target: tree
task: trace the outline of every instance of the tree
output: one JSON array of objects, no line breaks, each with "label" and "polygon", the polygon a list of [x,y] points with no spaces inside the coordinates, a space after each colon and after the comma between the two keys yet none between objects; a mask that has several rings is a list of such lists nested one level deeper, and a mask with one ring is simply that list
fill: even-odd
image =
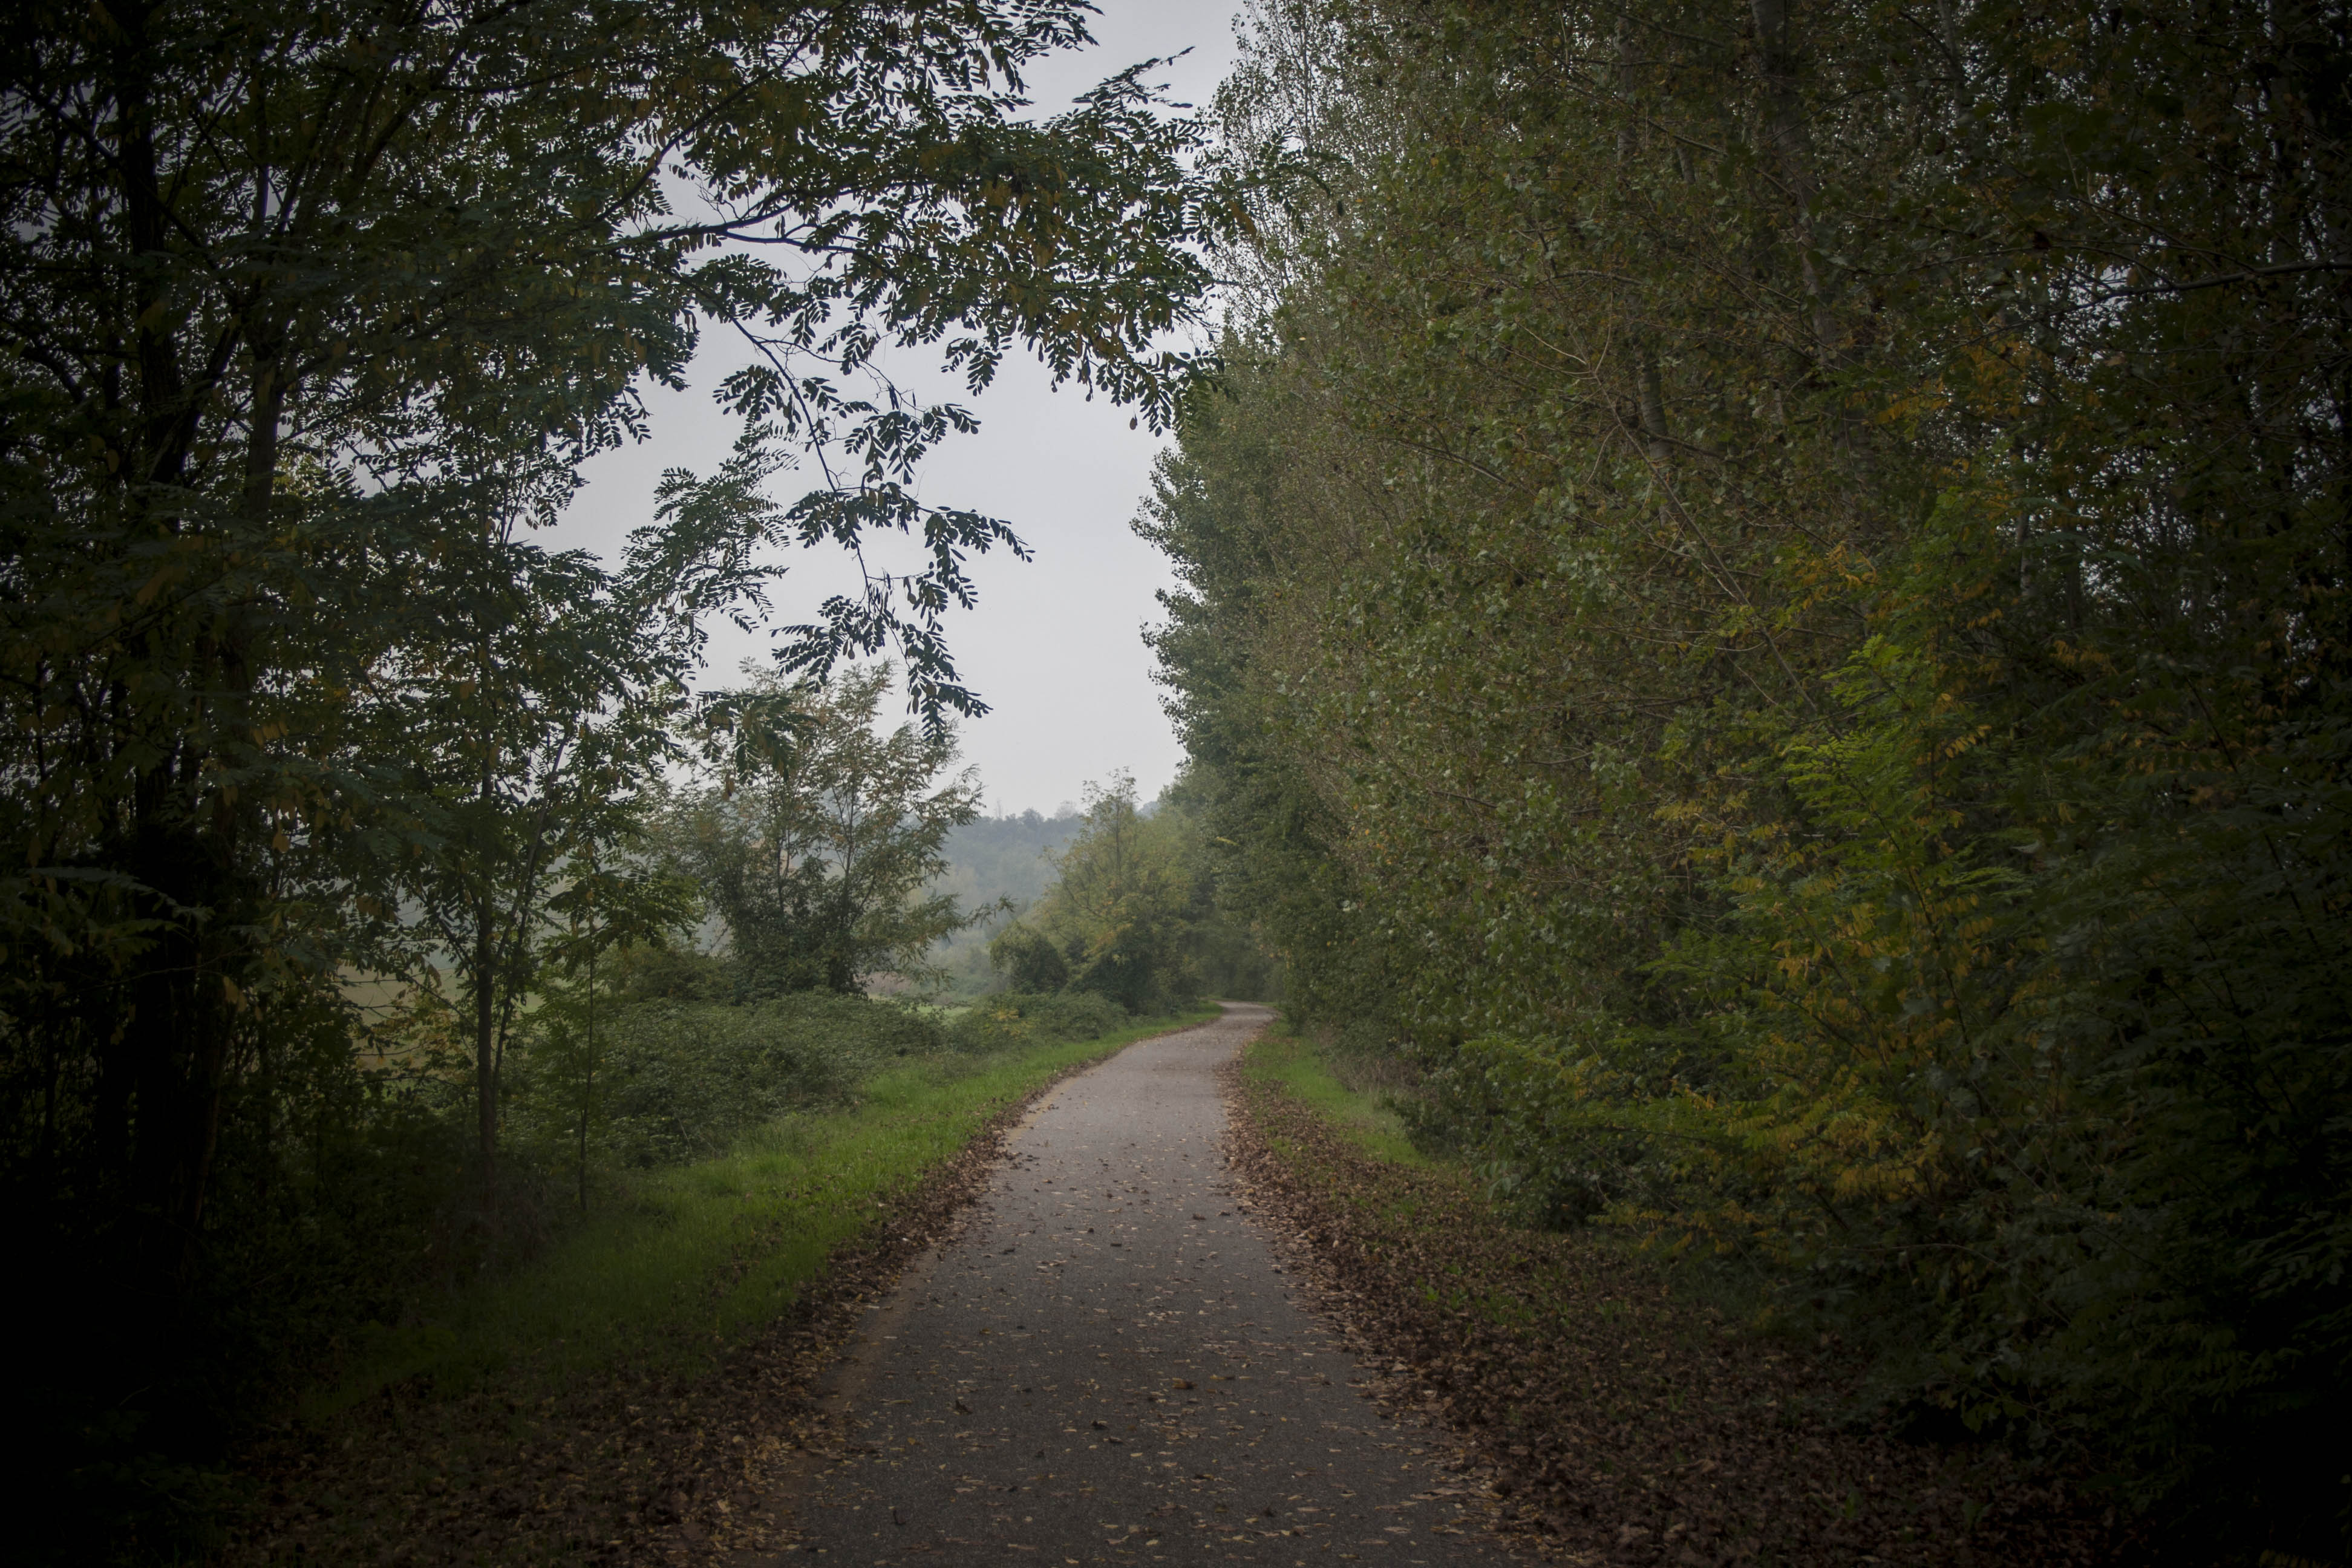
[{"label": "tree", "polygon": [[1942,6],[1409,4],[1269,5],[1220,106],[1239,132],[1297,136],[1320,183],[1261,216],[1221,385],[1192,401],[1145,521],[1183,577],[1158,647],[1226,857],[1221,895],[1273,933],[1308,1021],[1387,1039],[1426,1067],[1461,1134],[1534,1217],[1630,1226],[1752,1271],[1787,1309],[1902,1324],[1882,1385],[2032,1447],[2087,1456],[2225,1535],[2259,1518],[2280,1552],[2341,1554],[2347,1503],[2326,1426],[2344,1395],[2346,1241],[2344,1119],[2352,1101],[2352,811],[2346,781],[2347,374],[2346,18],[2325,6],[2160,4],[2105,12],[2001,1]]},{"label": "tree", "polygon": [[496,1222],[500,1068],[523,1000],[541,988],[551,963],[575,969],[619,935],[659,936],[689,922],[693,901],[674,878],[629,853],[643,841],[660,797],[660,770],[676,748],[668,725],[682,704],[673,682],[696,632],[637,577],[614,578],[581,552],[551,555],[520,539],[510,516],[476,540],[459,542],[431,566],[426,596],[437,617],[428,637],[421,626],[370,673],[361,701],[372,749],[397,781],[401,831],[385,834],[389,852],[365,873],[386,889],[373,956],[383,972],[436,988],[443,966],[453,972],[467,1010],[474,1065],[477,1152],[486,1219]]},{"label": "tree", "polygon": [[893,679],[889,665],[849,667],[825,684],[793,683],[747,666],[755,684],[716,700],[734,717],[725,761],[679,805],[673,834],[680,858],[698,878],[728,929],[740,991],[751,997],[818,989],[852,994],[876,974],[926,975],[933,944],[996,911],[959,911],[952,896],[921,891],[949,868],[944,847],[950,831],[978,817],[982,791],[971,769],[939,782],[956,759],[953,735],[905,725],[882,735],[876,721]]},{"label": "tree", "polygon": [[[918,503],[904,482],[923,452],[970,417],[854,385],[883,342],[933,345],[977,387],[1015,346],[1160,419],[1186,364],[1145,346],[1188,313],[1207,276],[1188,243],[1211,211],[1179,163],[1198,131],[1160,118],[1130,72],[1051,120],[1019,118],[1022,66],[1083,36],[1076,4],[961,5],[244,5],[37,6],[10,33],[0,90],[0,314],[11,350],[0,373],[0,615],[11,870],[0,903],[20,1073],[51,1194],[109,1192],[153,1230],[130,1255],[194,1263],[228,1065],[257,1022],[247,999],[331,976],[352,873],[323,868],[295,931],[271,892],[270,857],[346,837],[401,788],[349,748],[348,708],[379,663],[433,631],[426,569],[509,507],[542,521],[563,504],[581,458],[638,432],[641,379],[676,384],[704,323],[742,333],[760,363],[722,390],[747,429],[740,461],[708,483],[679,478],[657,546],[684,605],[757,600],[746,553],[761,536],[850,542],[872,526],[919,531],[932,563],[910,580],[878,579],[792,645],[803,664],[901,637],[918,703],[930,719],[974,701],[948,662],[939,618],[971,597],[963,553],[1015,541],[1002,522]],[[750,493],[801,449],[818,452],[824,483],[788,508]]]},{"label": "tree", "polygon": [[[319,1064],[319,1104],[364,1103],[344,975],[398,958],[401,910],[426,907],[470,968],[485,1139],[495,1134],[496,1022],[533,971],[518,955],[561,858],[608,840],[582,792],[631,793],[657,748],[620,743],[582,773],[582,737],[695,668],[697,614],[763,615],[761,542],[855,544],[871,528],[919,534],[929,564],[827,605],[784,644],[797,668],[898,642],[916,705],[934,726],[979,706],[947,657],[943,617],[971,602],[968,554],[1019,542],[1004,522],[914,498],[914,465],[971,417],[901,395],[873,367],[886,345],[936,354],[976,388],[1014,351],[1160,423],[1191,363],[1151,346],[1191,315],[1209,277],[1193,238],[1230,212],[1186,166],[1200,127],[1166,117],[1130,72],[1055,116],[1027,117],[1020,71],[1084,36],[1076,0],[761,5],[465,0],[436,5],[100,2],[19,13],[0,62],[0,829],[12,847],[0,883],[0,1165],[56,1330],[137,1350],[55,1362],[105,1370],[53,1390],[63,1408],[175,1407],[208,1430],[213,1329],[302,1259],[295,1222],[266,1237],[259,1216],[299,1188],[278,1179],[297,1059]],[[678,384],[702,331],[737,333],[758,363],[719,390],[744,438],[720,474],[675,475],[621,579],[532,556],[518,541],[561,513],[586,456],[642,434],[641,386]],[[509,616],[527,607],[584,654],[581,680],[529,656]],[[225,1149],[253,1173],[231,1212],[215,1205]],[[805,458],[817,480],[782,503],[761,488]],[[581,688],[592,671],[631,686],[611,712]],[[658,625],[647,658],[614,642]]]},{"label": "tree", "polygon": [[1065,988],[1070,978],[1070,966],[1060,947],[1045,932],[1031,925],[1016,922],[995,935],[989,943],[990,962],[1013,992],[1050,995]]},{"label": "tree", "polygon": [[1000,968],[1043,980],[1054,967],[1036,949],[1039,938],[1059,950],[1064,987],[1103,994],[1136,1013],[1164,1012],[1197,998],[1201,981],[1185,942],[1196,900],[1179,835],[1139,810],[1132,775],[1118,772],[1107,785],[1087,785],[1082,829],[1055,858],[1056,881],[1023,921],[999,937],[991,951]]}]

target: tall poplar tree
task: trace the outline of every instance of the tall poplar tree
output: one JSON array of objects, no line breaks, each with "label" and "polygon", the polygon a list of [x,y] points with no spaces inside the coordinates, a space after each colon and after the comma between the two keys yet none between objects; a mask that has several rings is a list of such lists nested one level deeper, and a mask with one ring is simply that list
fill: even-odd
[{"label": "tall poplar tree", "polygon": [[1159,645],[1227,860],[1224,889],[1285,950],[1297,1008],[1412,1055],[1513,1199],[1544,1224],[1617,1223],[1732,1262],[1790,1310],[1896,1325],[1876,1373],[1895,1404],[2106,1472],[2128,1497],[2286,1554],[2342,1556],[2352,1497],[2330,1436],[2347,1387],[2352,1089],[2350,526],[2352,29],[2340,7],[2189,0],[2091,8],[2015,0],[1558,5],[1485,0],[1267,4],[1222,104],[1238,131],[1296,137],[1320,181],[1260,223],[1223,387],[1193,404],[1142,523],[1185,575]]}]

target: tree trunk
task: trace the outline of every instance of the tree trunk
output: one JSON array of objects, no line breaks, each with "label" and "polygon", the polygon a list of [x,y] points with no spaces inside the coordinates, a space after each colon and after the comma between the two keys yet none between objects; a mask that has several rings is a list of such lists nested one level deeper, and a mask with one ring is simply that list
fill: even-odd
[{"label": "tree trunk", "polygon": [[1793,205],[1801,282],[1811,308],[1810,323],[1822,367],[1832,369],[1843,355],[1832,306],[1833,285],[1822,276],[1818,261],[1813,210],[1817,195],[1811,175],[1810,132],[1799,87],[1801,68],[1792,40],[1788,0],[1751,0],[1764,95],[1765,131]]},{"label": "tree trunk", "polygon": [[1637,340],[1637,354],[1640,415],[1647,455],[1653,463],[1664,462],[1669,454],[1668,431],[1664,407],[1661,373],[1655,349],[1645,336]]},{"label": "tree trunk", "polygon": [[587,958],[587,980],[586,1036],[579,1110],[577,1162],[579,1211],[584,1215],[588,1207],[586,1163],[589,1122],[592,1112],[595,1066],[596,931],[592,902],[590,920],[590,943]]},{"label": "tree trunk", "polygon": [[[124,805],[125,830],[99,857],[133,881],[132,910],[154,922],[155,939],[113,1002],[92,1019],[100,1062],[100,1143],[110,1170],[122,1175],[142,1230],[138,1268],[153,1289],[184,1288],[194,1267],[217,1140],[228,1048],[252,952],[243,932],[257,898],[238,858],[253,806],[208,785],[207,765],[224,761],[220,743],[200,744],[193,737],[205,730],[238,747],[253,744],[249,626],[236,606],[212,605],[201,623],[142,626],[125,640],[127,662],[156,667],[177,690],[152,700],[119,683],[110,694],[115,743],[125,751],[156,742]],[[181,489],[202,407],[224,390],[215,379],[237,341],[227,337],[207,370],[190,382],[164,279],[174,235],[148,107],[153,67],[145,10],[117,15],[115,153],[131,275],[142,294],[132,350],[136,416],[128,428],[115,496],[134,535],[165,543],[181,536],[185,521],[171,498]],[[274,473],[279,396],[271,394],[247,461]],[[248,519],[266,522],[270,486],[247,484]]]},{"label": "tree trunk", "polygon": [[484,1223],[495,1230],[497,1209],[497,1063],[495,1058],[495,917],[491,901],[486,896],[478,900],[475,912],[474,995],[474,1025],[477,1067],[478,1156],[481,1173]]}]

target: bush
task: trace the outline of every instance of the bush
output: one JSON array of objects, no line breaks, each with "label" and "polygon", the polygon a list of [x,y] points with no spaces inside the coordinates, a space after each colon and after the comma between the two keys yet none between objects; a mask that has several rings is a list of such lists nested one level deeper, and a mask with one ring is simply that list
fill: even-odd
[{"label": "bush", "polygon": [[1048,934],[1026,924],[1016,922],[989,943],[989,957],[993,966],[1007,978],[1013,992],[1041,995],[1059,991],[1069,981],[1069,963]]},{"label": "bush", "polygon": [[584,1113],[591,1143],[605,1163],[639,1168],[684,1163],[722,1152],[743,1131],[801,1107],[845,1096],[871,1069],[887,1058],[940,1050],[946,1041],[932,1016],[895,1003],[824,992],[805,992],[749,1005],[688,1001],[655,1001],[623,1005],[599,1025],[597,1047],[592,1059],[581,1019],[552,1016],[535,1040],[525,1069],[511,1086],[509,1105],[518,1142],[561,1146],[577,1138]]},{"label": "bush", "polygon": [[1129,1016],[1112,1000],[1097,993],[1064,993],[1050,994],[1008,992],[984,997],[953,1020],[946,1031],[950,1044],[956,1049],[972,1052],[989,1051],[1046,1041],[1097,1039],[1127,1024]]},{"label": "bush", "polygon": [[722,1001],[734,999],[741,984],[733,965],[725,959],[682,946],[640,942],[620,945],[606,958],[612,989],[630,1001]]}]

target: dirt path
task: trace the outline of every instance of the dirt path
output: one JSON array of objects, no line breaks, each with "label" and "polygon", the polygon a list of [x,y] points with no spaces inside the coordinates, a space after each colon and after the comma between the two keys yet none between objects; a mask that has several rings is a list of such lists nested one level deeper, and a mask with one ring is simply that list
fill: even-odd
[{"label": "dirt path", "polygon": [[1225,1121],[1213,1073],[1270,1016],[1266,1008],[1229,1004],[1222,1020],[1141,1043],[1058,1088],[1012,1141],[1013,1153],[959,1240],[917,1270],[872,1314],[833,1390],[852,1443],[836,1463],[803,1477],[783,1501],[796,1544],[772,1563],[819,1554],[855,1563],[1233,1562],[1296,1565],[1350,1559],[1397,1564],[1503,1563],[1501,1549],[1476,1532],[1475,1508],[1441,1467],[1452,1449],[1435,1434],[1384,1422],[1350,1386],[1358,1373],[1329,1335],[1296,1304],[1275,1251],[1230,1198],[1218,1149]]}]

